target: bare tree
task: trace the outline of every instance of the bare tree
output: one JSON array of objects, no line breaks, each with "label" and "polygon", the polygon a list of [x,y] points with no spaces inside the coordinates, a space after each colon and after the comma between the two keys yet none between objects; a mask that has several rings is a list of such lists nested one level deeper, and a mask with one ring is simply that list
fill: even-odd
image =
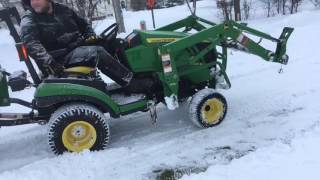
[{"label": "bare tree", "polygon": [[232,16],[233,1],[231,0],[232,1],[224,0],[218,0],[216,1],[218,9],[220,9],[223,15],[223,19],[226,20],[231,20],[233,19]]},{"label": "bare tree", "polygon": [[243,7],[243,12],[244,18],[245,20],[249,19],[250,14],[252,7],[252,0],[244,0],[242,5]]},{"label": "bare tree", "polygon": [[302,1],[303,0],[289,0],[291,1],[290,8],[290,13],[292,14],[298,12],[298,8],[300,5]]},{"label": "bare tree", "polygon": [[240,1],[241,0],[234,0],[234,12],[235,18],[233,18],[237,21],[241,21],[241,9],[240,4],[241,6]]},{"label": "bare tree", "polygon": [[320,0],[310,0],[315,6],[316,7],[320,7]]},{"label": "bare tree", "polygon": [[103,5],[104,3],[104,7],[105,7],[107,2],[109,4],[111,3],[105,0],[54,0],[56,1],[67,5],[73,9],[76,10],[79,15],[86,18],[91,22],[91,21],[104,18],[106,15],[105,8],[104,9],[102,8],[98,8],[99,5]]},{"label": "bare tree", "polygon": [[261,1],[264,5],[264,7],[266,11],[267,17],[269,17],[273,15],[272,12],[273,7],[276,6],[277,8],[277,12],[279,13],[278,9],[279,5],[278,7],[279,0],[261,0]]},{"label": "bare tree", "polygon": [[[292,14],[298,12],[298,8],[301,4],[302,0],[259,0],[265,4],[265,6],[267,13],[267,17],[271,17],[269,16],[273,15],[273,9],[276,9],[276,13],[286,15],[284,14],[290,13]],[[320,0],[312,0],[315,1],[320,1]]]},{"label": "bare tree", "polygon": [[286,13],[286,4],[287,0],[282,0],[282,14],[285,15]]},{"label": "bare tree", "polygon": [[[283,10],[285,10],[285,4],[286,0],[273,0],[272,3],[273,4],[275,4],[276,8],[277,14],[279,14],[283,13]],[[285,15],[285,12],[284,13]]]},{"label": "bare tree", "polygon": [[76,4],[78,11],[78,12],[80,16],[88,18],[91,22],[95,14],[98,10],[97,11],[97,6],[100,2],[101,4],[101,0],[76,0],[71,4]]},{"label": "bare tree", "polygon": [[[231,20],[233,19],[237,21],[241,21],[241,5],[240,0],[218,0],[216,1],[218,9],[220,9],[224,20]],[[246,1],[245,4],[246,5],[248,5],[248,0],[244,0]],[[246,10],[249,10],[247,6],[245,6]],[[233,16],[232,11],[233,13],[234,11],[234,19]]]}]

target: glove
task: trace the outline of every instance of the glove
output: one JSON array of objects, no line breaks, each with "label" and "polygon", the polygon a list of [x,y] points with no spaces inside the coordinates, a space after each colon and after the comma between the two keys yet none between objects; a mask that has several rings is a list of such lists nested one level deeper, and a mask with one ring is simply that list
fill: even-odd
[{"label": "glove", "polygon": [[49,74],[52,74],[56,76],[60,76],[63,73],[64,69],[63,65],[60,65],[62,64],[56,62],[53,58],[48,58],[50,59],[45,60],[43,64],[43,65],[47,70]]},{"label": "glove", "polygon": [[85,42],[89,44],[95,44],[99,42],[99,41],[103,39],[99,36],[97,35],[92,35],[90,36],[89,37],[85,39]]}]

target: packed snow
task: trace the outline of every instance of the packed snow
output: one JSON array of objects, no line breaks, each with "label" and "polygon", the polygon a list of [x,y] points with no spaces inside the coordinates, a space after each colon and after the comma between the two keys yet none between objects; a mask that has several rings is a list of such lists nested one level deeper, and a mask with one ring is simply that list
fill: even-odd
[{"label": "packed snow", "polygon": [[[169,111],[163,105],[158,106],[158,122],[154,125],[150,122],[148,113],[138,113],[118,119],[111,119],[111,143],[108,149],[98,152],[66,153],[60,156],[53,155],[48,148],[46,138],[46,126],[34,125],[28,125],[0,128],[0,179],[7,180],[29,179],[36,180],[44,179],[48,180],[91,179],[95,180],[114,179],[153,179],[166,169],[173,169],[175,176],[186,180],[201,179],[213,179],[222,180],[239,179],[243,180],[270,179],[318,179],[319,175],[320,159],[319,153],[320,147],[319,141],[320,135],[320,83],[319,37],[320,21],[320,11],[309,7],[296,14],[263,19],[261,18],[248,21],[249,26],[278,37],[284,27],[288,26],[296,28],[288,42],[287,52],[290,57],[289,63],[281,74],[277,73],[281,65],[264,61],[258,57],[240,52],[234,51],[229,51],[228,73],[231,79],[232,87],[229,91],[219,90],[227,99],[229,108],[225,121],[216,127],[207,129],[200,129],[194,126],[188,116],[188,106],[182,106],[174,111]],[[13,42],[8,31],[0,30],[0,62],[1,66],[11,72],[22,69],[26,70],[24,64],[19,62]],[[185,17],[190,14],[186,5],[155,11],[156,23],[158,27]],[[152,25],[149,11],[124,12],[125,22],[128,33],[139,26],[140,20],[146,20],[149,29]],[[201,17],[214,21],[218,21],[217,12],[214,0],[199,1],[197,13]],[[16,93],[10,93],[11,97],[20,98],[31,101],[33,94],[34,88]],[[29,110],[21,106],[16,105],[8,107],[1,107],[0,112],[25,112]],[[106,26],[112,23],[111,19],[95,24],[97,32],[101,32]],[[268,48],[275,48],[271,44],[263,41]]]}]

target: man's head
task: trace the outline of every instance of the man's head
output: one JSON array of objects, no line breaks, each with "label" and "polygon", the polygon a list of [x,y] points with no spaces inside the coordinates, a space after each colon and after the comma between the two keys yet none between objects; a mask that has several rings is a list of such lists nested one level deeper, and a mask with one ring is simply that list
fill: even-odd
[{"label": "man's head", "polygon": [[52,0],[22,0],[23,4],[26,6],[30,7],[37,13],[48,13],[52,10],[52,6],[51,4]]}]

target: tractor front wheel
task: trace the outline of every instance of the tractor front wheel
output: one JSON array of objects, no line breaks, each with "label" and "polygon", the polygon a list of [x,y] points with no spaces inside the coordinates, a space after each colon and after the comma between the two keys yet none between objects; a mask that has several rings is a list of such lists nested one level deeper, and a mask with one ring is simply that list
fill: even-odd
[{"label": "tractor front wheel", "polygon": [[213,89],[207,88],[209,89],[204,89],[199,91],[195,94],[194,95],[189,105],[189,112],[190,118],[195,125],[201,128],[207,128],[219,125],[224,119],[227,112],[227,104],[226,100],[223,95],[217,92]]},{"label": "tractor front wheel", "polygon": [[105,149],[109,141],[109,127],[108,122],[106,118],[102,112],[95,107],[90,105],[84,104],[69,104],[61,107],[56,110],[51,117],[49,121],[48,128],[48,141],[50,149],[56,154],[61,154],[66,151],[73,152],[80,152],[86,149],[93,151]]}]

